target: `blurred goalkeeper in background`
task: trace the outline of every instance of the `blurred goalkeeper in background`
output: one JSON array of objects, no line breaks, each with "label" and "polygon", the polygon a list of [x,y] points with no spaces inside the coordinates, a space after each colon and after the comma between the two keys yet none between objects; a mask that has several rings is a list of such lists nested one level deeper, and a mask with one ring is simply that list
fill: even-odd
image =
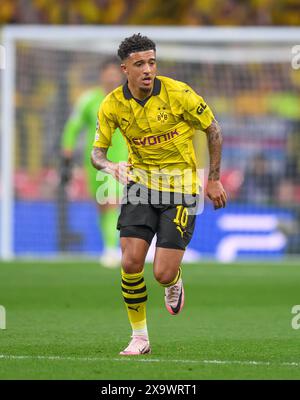
[{"label": "blurred goalkeeper in background", "polygon": [[[71,178],[72,160],[74,151],[81,132],[85,131],[84,165],[88,189],[92,198],[96,200],[97,191],[100,185],[105,182],[107,188],[109,184],[109,192],[115,199],[119,199],[119,192],[122,191],[122,185],[116,182],[113,177],[95,170],[90,162],[91,144],[94,138],[95,130],[95,119],[100,105],[106,95],[122,83],[122,75],[119,64],[116,60],[111,58],[106,60],[101,66],[99,76],[99,87],[90,90],[82,94],[64,128],[61,141],[62,153],[62,159],[61,180],[63,184],[67,184]],[[114,201],[108,201],[104,204],[97,204],[100,212],[99,217],[99,226],[102,234],[104,249],[99,261],[104,267],[113,268],[120,265],[120,258],[118,248],[119,236],[116,228],[119,211],[119,205]],[[108,149],[109,158],[115,162],[123,161],[127,160],[127,147],[124,139],[120,132],[117,130],[114,135],[111,147]]]}]

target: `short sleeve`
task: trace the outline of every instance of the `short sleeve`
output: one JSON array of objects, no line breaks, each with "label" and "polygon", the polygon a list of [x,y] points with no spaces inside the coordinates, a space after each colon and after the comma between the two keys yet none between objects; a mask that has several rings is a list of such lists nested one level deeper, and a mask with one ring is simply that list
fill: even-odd
[{"label": "short sleeve", "polygon": [[185,85],[183,90],[182,97],[182,104],[184,111],[184,119],[191,122],[198,128],[204,130],[208,128],[211,124],[214,119],[214,116],[210,108],[203,98],[187,85]]},{"label": "short sleeve", "polygon": [[100,106],[97,116],[96,129],[95,137],[93,145],[95,147],[101,147],[106,148],[110,147],[113,133],[117,127],[115,120],[114,115],[108,103],[104,101]]}]

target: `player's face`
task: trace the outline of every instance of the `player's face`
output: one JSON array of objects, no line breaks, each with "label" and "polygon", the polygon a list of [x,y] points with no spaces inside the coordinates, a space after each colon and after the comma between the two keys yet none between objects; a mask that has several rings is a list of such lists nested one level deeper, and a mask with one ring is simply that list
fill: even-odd
[{"label": "player's face", "polygon": [[101,71],[100,76],[100,83],[107,93],[113,90],[121,84],[122,80],[122,73],[119,66],[115,64],[109,64]]},{"label": "player's face", "polygon": [[155,51],[153,50],[148,50],[139,52],[131,53],[121,66],[128,80],[129,88],[134,90],[140,92],[147,94],[152,92],[154,81],[155,76],[157,71]]}]

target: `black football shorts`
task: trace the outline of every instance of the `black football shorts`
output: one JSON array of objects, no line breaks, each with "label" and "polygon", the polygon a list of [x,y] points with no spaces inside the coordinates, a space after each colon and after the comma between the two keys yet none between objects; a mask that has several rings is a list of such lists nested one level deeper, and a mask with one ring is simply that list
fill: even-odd
[{"label": "black football shorts", "polygon": [[160,192],[148,189],[144,186],[134,183],[130,183],[124,190],[124,196],[122,201],[121,212],[118,221],[117,227],[120,231],[120,237],[132,237],[144,239],[150,244],[155,234],[157,234],[157,241],[156,246],[159,247],[185,250],[186,247],[190,241],[194,230],[196,217],[195,212],[199,195],[184,195],[181,193]]}]

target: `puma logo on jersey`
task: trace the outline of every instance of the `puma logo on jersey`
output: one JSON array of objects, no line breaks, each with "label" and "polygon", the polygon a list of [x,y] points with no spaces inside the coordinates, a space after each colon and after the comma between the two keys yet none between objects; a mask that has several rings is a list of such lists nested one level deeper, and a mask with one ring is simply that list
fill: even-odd
[{"label": "puma logo on jersey", "polygon": [[137,310],[141,307],[140,306],[132,307],[134,306],[128,306],[128,308],[137,312],[139,311]]}]

